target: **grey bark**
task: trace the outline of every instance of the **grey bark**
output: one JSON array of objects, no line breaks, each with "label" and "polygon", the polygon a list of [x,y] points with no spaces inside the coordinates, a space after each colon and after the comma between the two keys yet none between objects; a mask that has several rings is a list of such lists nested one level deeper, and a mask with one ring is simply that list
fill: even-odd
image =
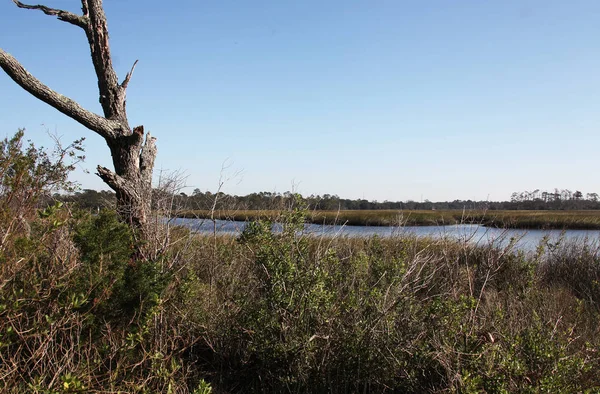
[{"label": "grey bark", "polygon": [[144,237],[151,207],[152,183],[152,173],[157,150],[154,138],[140,126],[130,129],[126,112],[126,90],[132,76],[137,61],[120,84],[112,64],[107,23],[101,0],[82,0],[82,15],[41,5],[29,5],[13,0],[19,8],[37,10],[83,29],[89,44],[92,61],[98,81],[99,99],[103,112],[101,116],[83,108],[77,102],[54,91],[33,76],[12,56],[0,48],[0,67],[20,86],[32,95],[63,113],[104,138],[111,152],[114,171],[98,165],[97,174],[117,194],[117,209],[124,220],[141,231]]}]

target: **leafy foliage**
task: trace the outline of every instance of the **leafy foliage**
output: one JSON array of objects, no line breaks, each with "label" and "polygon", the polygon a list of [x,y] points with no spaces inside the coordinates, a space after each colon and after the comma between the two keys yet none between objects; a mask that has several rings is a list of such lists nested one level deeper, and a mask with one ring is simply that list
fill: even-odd
[{"label": "leafy foliage", "polygon": [[133,234],[110,209],[92,215],[61,203],[37,205],[66,177],[69,167],[47,160],[38,148],[18,148],[20,138],[5,141],[0,225],[3,242],[0,264],[0,391],[10,393],[130,392],[134,393],[307,392],[449,392],[478,393],[597,392],[600,388],[598,271],[600,251],[588,243],[542,243],[534,255],[493,247],[478,247],[452,241],[410,237],[372,238],[315,237],[304,234],[304,224],[309,214],[300,196],[290,196],[288,210],[274,220],[250,222],[240,237],[195,235],[183,229],[174,230],[169,248],[151,262],[132,258],[136,246]]},{"label": "leafy foliage", "polygon": [[182,369],[178,350],[174,350],[174,342],[163,336],[164,328],[157,317],[162,313],[162,298],[167,276],[158,261],[132,265],[133,239],[130,228],[119,222],[115,211],[104,211],[95,216],[80,212],[73,212],[67,204],[41,204],[55,189],[73,186],[67,181],[73,162],[66,164],[67,158],[78,160],[76,155],[58,147],[59,156],[51,156],[31,145],[23,150],[21,142],[23,134],[19,132],[13,139],[4,141],[1,160],[2,168],[0,207],[0,237],[3,241],[0,265],[0,392],[68,393],[98,391],[127,392],[189,392],[194,385],[203,393],[210,393],[210,385]]}]

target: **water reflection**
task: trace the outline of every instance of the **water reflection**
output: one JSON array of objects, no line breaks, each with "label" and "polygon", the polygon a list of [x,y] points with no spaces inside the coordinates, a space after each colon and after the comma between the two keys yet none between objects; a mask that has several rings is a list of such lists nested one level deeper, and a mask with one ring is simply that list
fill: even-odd
[{"label": "water reflection", "polygon": [[[562,239],[568,241],[586,241],[595,245],[600,239],[600,230],[533,230],[488,228],[475,224],[464,224],[444,226],[408,226],[404,227],[327,225],[307,224],[304,232],[315,236],[338,237],[369,237],[375,235],[386,237],[406,234],[410,235],[440,238],[451,238],[475,244],[484,245],[494,244],[500,246],[506,246],[511,242],[515,242],[515,248],[528,251],[534,250],[543,238],[548,237],[549,242],[557,242]],[[171,224],[186,226],[199,233],[240,234],[244,229],[246,222],[218,220],[214,221],[204,219],[173,218]]]}]

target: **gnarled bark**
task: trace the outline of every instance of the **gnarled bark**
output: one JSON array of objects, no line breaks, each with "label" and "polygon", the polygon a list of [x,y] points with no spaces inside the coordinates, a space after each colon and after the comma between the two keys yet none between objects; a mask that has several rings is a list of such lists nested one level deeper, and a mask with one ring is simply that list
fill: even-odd
[{"label": "gnarled bark", "polygon": [[104,138],[111,152],[114,167],[114,171],[98,165],[97,173],[117,194],[117,208],[122,218],[131,225],[140,230],[144,236],[150,212],[152,189],[152,173],[157,150],[154,137],[144,131],[143,125],[136,127],[132,130],[129,125],[126,112],[126,90],[132,76],[137,61],[120,84],[112,64],[107,23],[101,0],[82,0],[82,15],[41,5],[29,5],[13,0],[19,8],[37,10],[83,29],[89,44],[92,61],[98,81],[99,98],[104,117],[82,108],[77,102],[54,91],[30,74],[13,56],[0,49],[0,66],[17,84],[37,98],[58,110]]}]

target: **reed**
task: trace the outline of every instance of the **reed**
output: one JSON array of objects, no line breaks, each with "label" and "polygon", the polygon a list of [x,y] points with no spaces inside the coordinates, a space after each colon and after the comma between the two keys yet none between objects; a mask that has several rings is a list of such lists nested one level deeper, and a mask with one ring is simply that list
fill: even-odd
[{"label": "reed", "polygon": [[[479,224],[491,227],[527,229],[600,229],[600,211],[592,210],[568,211],[511,211],[503,210],[485,211],[439,210],[435,211],[417,210],[345,210],[343,211],[311,211],[307,217],[308,222],[318,224],[341,224],[361,226],[412,226],[451,225],[460,223]],[[277,221],[283,211],[271,210],[260,211],[250,210],[194,210],[178,212],[175,216],[179,217],[204,219],[211,218],[225,220],[248,221],[263,219]]]}]

